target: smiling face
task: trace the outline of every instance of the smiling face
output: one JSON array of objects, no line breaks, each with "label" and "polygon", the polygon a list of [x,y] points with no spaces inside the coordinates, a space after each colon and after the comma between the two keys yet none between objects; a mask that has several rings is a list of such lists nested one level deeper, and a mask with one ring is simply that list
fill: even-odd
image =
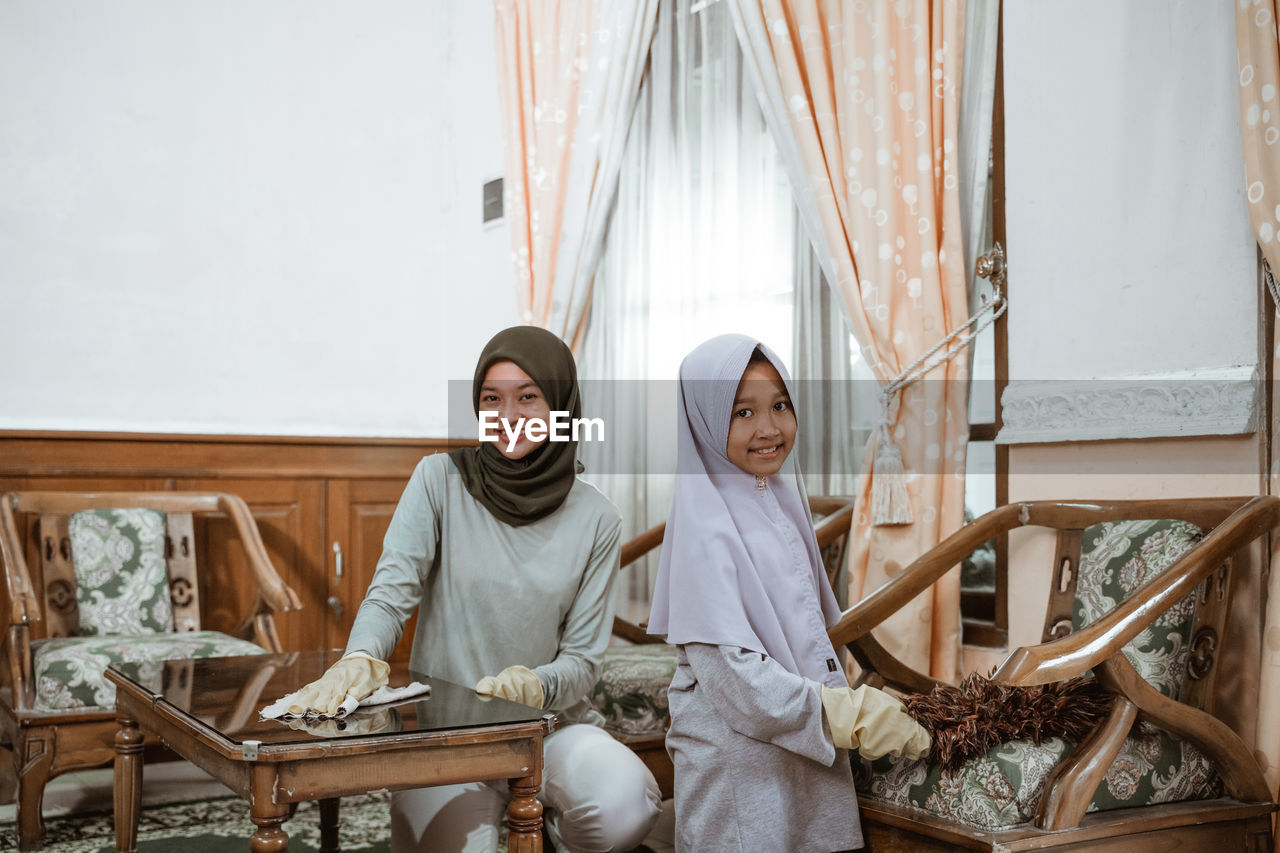
[{"label": "smiling face", "polygon": [[779,471],[794,446],[797,424],[790,400],[781,376],[768,360],[750,363],[744,372],[736,393],[727,444],[727,457],[741,470],[759,477],[771,476]]},{"label": "smiling face", "polygon": [[[481,384],[479,399],[479,410],[497,412],[499,418],[505,418],[514,428],[520,418],[529,419],[537,418],[546,423],[550,418],[550,405],[541,389],[521,368],[511,360],[497,361],[489,367]],[[545,436],[536,441],[530,439],[522,428],[518,442],[508,450],[509,437],[503,432],[495,446],[504,456],[513,460],[523,458],[535,450],[546,440]]]}]

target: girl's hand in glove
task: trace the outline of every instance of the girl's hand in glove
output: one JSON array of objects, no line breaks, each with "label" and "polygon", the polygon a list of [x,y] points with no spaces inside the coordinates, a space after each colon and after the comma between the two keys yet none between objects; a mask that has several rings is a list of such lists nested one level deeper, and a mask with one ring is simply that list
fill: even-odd
[{"label": "girl's hand in glove", "polygon": [[907,714],[902,703],[888,694],[866,685],[856,688],[836,688],[822,687],[822,703],[836,748],[857,749],[863,757],[874,760],[890,752],[913,760],[928,755],[931,743],[929,733]]}]

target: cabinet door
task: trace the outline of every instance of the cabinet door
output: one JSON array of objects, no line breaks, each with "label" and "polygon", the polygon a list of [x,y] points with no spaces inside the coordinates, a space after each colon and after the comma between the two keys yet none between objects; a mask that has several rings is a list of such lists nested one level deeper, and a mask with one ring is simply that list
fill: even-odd
[{"label": "cabinet door", "polygon": [[[332,647],[345,647],[356,611],[364,597],[382,552],[383,539],[405,485],[402,480],[362,479],[358,480],[329,480],[327,496],[329,540],[326,545],[330,602],[328,644]],[[391,660],[407,662],[416,625],[416,612],[408,622]]]},{"label": "cabinet door", "polygon": [[[255,518],[272,564],[283,581],[297,593],[303,605],[302,610],[275,615],[275,622],[284,650],[325,649],[327,619],[324,544],[324,486],[322,480],[189,479],[176,481],[176,490],[220,491],[235,494],[245,500]],[[245,563],[243,551],[229,519],[219,514],[201,518],[196,527],[197,561],[200,572],[200,590],[205,629],[233,631],[253,604],[257,586]]]}]

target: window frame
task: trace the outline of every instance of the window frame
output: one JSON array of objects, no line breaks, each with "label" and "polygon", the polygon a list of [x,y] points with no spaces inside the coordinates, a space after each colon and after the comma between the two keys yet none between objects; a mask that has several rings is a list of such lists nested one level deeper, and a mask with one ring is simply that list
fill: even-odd
[{"label": "window frame", "polygon": [[[1002,534],[995,539],[995,582],[993,591],[961,591],[962,645],[1005,649],[1008,639],[1008,534]],[[992,165],[991,186],[993,242],[1005,248],[1007,270],[1009,250],[1006,231],[1005,204],[1003,62],[1003,19],[1001,2],[998,7],[997,50],[992,118]],[[1001,398],[1008,381],[1008,308],[992,325],[994,336],[994,421],[985,423],[969,423],[969,442],[995,442],[1003,423]],[[998,442],[995,446],[995,501],[997,508],[1009,502],[1009,447]],[[1009,292],[1007,277],[1003,296],[1008,305]]]}]

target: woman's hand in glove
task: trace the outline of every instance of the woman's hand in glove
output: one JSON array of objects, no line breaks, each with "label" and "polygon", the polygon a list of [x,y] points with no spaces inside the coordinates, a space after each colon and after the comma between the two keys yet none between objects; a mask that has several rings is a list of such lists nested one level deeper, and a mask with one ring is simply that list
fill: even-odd
[{"label": "woman's hand in glove", "polygon": [[310,711],[325,715],[334,715],[348,695],[358,700],[363,700],[388,682],[389,665],[385,662],[360,653],[355,653],[338,660],[317,680],[305,686],[287,710],[290,714],[301,715]]},{"label": "woman's hand in glove", "polygon": [[836,688],[822,687],[822,702],[834,743],[837,748],[857,749],[863,757],[874,760],[890,752],[911,759],[918,759],[928,754],[931,742],[928,732],[907,714],[901,702],[884,692],[865,685],[858,688]]},{"label": "woman's hand in glove", "polygon": [[476,693],[484,695],[494,695],[538,709],[543,708],[544,690],[539,678],[532,670],[520,665],[508,667],[495,676],[487,676],[479,680],[474,689]]},{"label": "woman's hand in glove", "polygon": [[331,718],[321,719],[298,717],[288,720],[287,724],[291,729],[304,731],[317,736],[327,738],[373,734],[387,729],[392,723],[391,709],[381,708],[370,714],[357,712],[340,719]]}]

